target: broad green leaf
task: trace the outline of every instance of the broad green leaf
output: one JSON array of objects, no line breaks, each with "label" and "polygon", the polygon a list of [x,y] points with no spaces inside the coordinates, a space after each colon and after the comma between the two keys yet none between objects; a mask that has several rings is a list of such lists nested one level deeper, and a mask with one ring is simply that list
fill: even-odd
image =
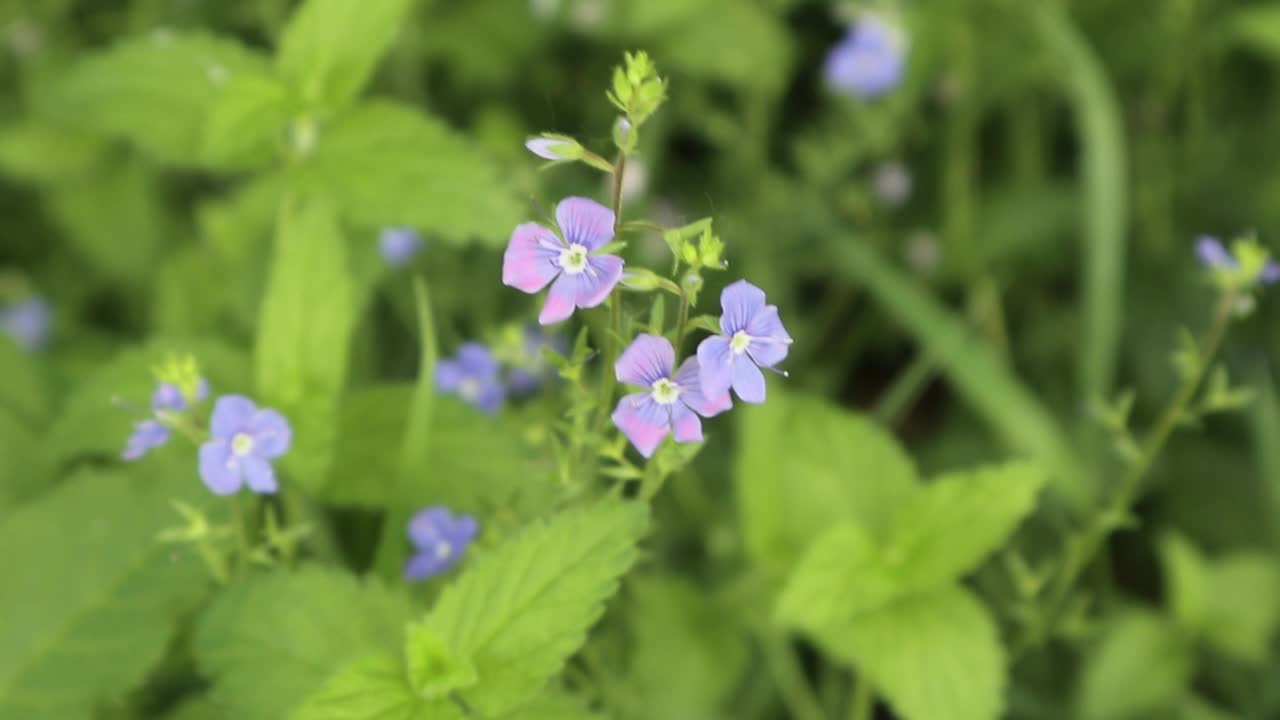
[{"label": "broad green leaf", "polygon": [[480,681],[476,688],[456,693],[472,708],[484,714],[499,714],[516,708],[533,699],[562,668],[564,663],[585,641],[587,632],[604,611],[604,602],[616,591],[619,579],[637,558],[637,544],[647,526],[648,508],[635,502],[610,501],[604,504],[566,511],[545,524],[539,523],[471,564],[464,575],[444,591],[426,621],[457,655],[472,659]]},{"label": "broad green leaf", "polygon": [[118,698],[142,683],[150,669],[162,658],[180,619],[210,587],[205,570],[193,552],[157,543],[156,532],[175,522],[169,498],[176,495],[192,502],[208,498],[202,486],[173,472],[183,461],[175,454],[161,451],[147,458],[148,464],[130,467],[128,471],[84,472],[8,516],[0,527],[0,571],[7,580],[0,588],[0,720],[90,720],[100,702]]},{"label": "broad green leaf", "polygon": [[833,656],[851,664],[871,682],[878,693],[886,699],[899,716],[912,720],[988,720],[1001,716],[1006,679],[1006,659],[994,621],[982,603],[968,591],[958,586],[914,595],[882,609],[859,616],[855,621],[825,628],[813,638]]},{"label": "broad green leaf", "polygon": [[339,399],[346,382],[349,343],[354,329],[356,301],[345,255],[345,244],[331,208],[318,200],[289,203],[281,214],[266,292],[260,312],[255,354],[256,376],[261,404],[279,409],[293,425],[293,446],[284,461],[294,480],[313,491],[324,485],[337,430]]},{"label": "broad green leaf", "polygon": [[113,280],[128,283],[140,282],[152,267],[155,253],[169,231],[170,223],[155,175],[137,158],[120,158],[114,163],[102,166],[94,173],[52,187],[45,197],[47,210],[73,248],[97,271]]},{"label": "broad green leaf", "polygon": [[212,106],[202,137],[201,155],[211,166],[244,169],[268,167],[279,158],[285,142],[285,133],[295,109],[295,103],[288,90],[280,81],[271,75],[245,72],[230,78]]},{"label": "broad green leaf", "polygon": [[36,357],[21,349],[8,335],[0,335],[0,410],[8,410],[17,417],[33,423],[41,422],[47,418],[49,407],[49,400],[44,375]]},{"label": "broad green leaf", "polygon": [[770,95],[780,92],[784,85],[792,62],[793,49],[790,35],[776,18],[752,3],[720,0],[702,3],[702,7],[680,22],[669,27],[654,39],[655,56],[660,63],[659,69],[677,71],[682,75],[725,83],[745,91],[763,92]]},{"label": "broad green leaf", "polygon": [[[237,720],[281,720],[315,692],[330,685],[329,678],[360,658],[382,652],[398,658],[402,650],[404,626],[413,612],[406,598],[373,581],[365,582],[338,570],[309,567],[296,571],[260,575],[227,590],[200,618],[194,638],[194,653],[201,670],[215,682],[209,699]],[[403,661],[397,660],[400,682],[404,683]]]},{"label": "broad green leaf", "polygon": [[911,461],[890,434],[869,420],[840,409],[818,398],[777,391],[774,385],[767,405],[740,407],[742,415],[737,464],[739,511],[748,547],[761,560],[781,568],[789,567],[818,535],[835,524],[853,520],[877,535],[887,532],[892,512],[917,486],[917,475]]},{"label": "broad green leaf", "polygon": [[52,184],[83,176],[101,162],[106,143],[87,134],[43,123],[31,122],[6,128],[0,132],[0,173],[27,182]]},{"label": "broad green leaf", "polygon": [[126,139],[163,162],[183,166],[202,166],[201,148],[205,122],[227,84],[242,73],[262,75],[270,72],[266,59],[234,41],[204,34],[157,30],[145,36],[128,39],[103,52],[86,57],[70,71],[57,88],[53,110],[68,125]]},{"label": "broad green leaf", "polygon": [[491,246],[502,246],[524,216],[523,204],[517,200],[505,178],[494,163],[446,125],[407,106],[385,101],[365,104],[349,111],[322,128],[313,154],[300,164],[295,179],[299,186],[326,196],[354,224],[370,227],[409,226],[455,241],[476,238]]},{"label": "broad green leaf", "polygon": [[448,699],[426,700],[416,695],[407,683],[403,661],[389,655],[371,655],[352,662],[331,678],[301,706],[287,717],[291,720],[408,720],[462,720],[467,716]]},{"label": "broad green leaf", "polygon": [[1194,655],[1190,641],[1170,620],[1149,611],[1131,610],[1118,615],[1108,626],[1101,640],[1084,661],[1077,716],[1085,720],[1125,720],[1133,718],[1168,717],[1186,688],[1193,670]]},{"label": "broad green leaf", "polygon": [[197,221],[202,235],[219,254],[230,259],[237,260],[250,256],[251,248],[268,237],[277,219],[282,193],[282,182],[278,176],[262,176],[238,186],[234,191],[223,197],[207,201],[197,209]]},{"label": "broad green leaf", "polygon": [[1174,533],[1162,539],[1159,547],[1165,579],[1166,595],[1174,618],[1187,629],[1196,630],[1203,626],[1209,595],[1213,591],[1209,577],[1210,571],[1206,558],[1186,539]]},{"label": "broad green leaf", "polygon": [[777,617],[785,625],[814,630],[836,622],[846,621],[868,611],[876,610],[908,592],[901,578],[896,576],[884,549],[857,524],[845,523],[833,527],[814,541],[792,573],[778,600]]},{"label": "broad green leaf", "polygon": [[1228,22],[1224,25],[1226,39],[1253,50],[1275,61],[1280,61],[1280,9],[1272,5],[1260,4],[1237,9],[1228,16]]},{"label": "broad green leaf", "polygon": [[405,657],[407,665],[407,679],[411,687],[418,696],[430,700],[447,698],[454,691],[474,686],[478,680],[474,665],[467,659],[456,656],[444,641],[426,623],[416,623],[406,628]]},{"label": "broad green leaf", "polygon": [[329,109],[345,105],[361,91],[403,24],[412,5],[412,0],[363,0],[357,3],[346,0],[305,0],[292,17],[281,38],[277,58],[277,68],[307,103]]},{"label": "broad green leaf", "polygon": [[0,454],[0,518],[8,506],[16,504],[25,498],[36,494],[48,480],[47,468],[36,455],[39,447],[35,434],[29,424],[12,411],[0,406],[0,448],[4,449]]},{"label": "broad green leaf", "polygon": [[[606,716],[586,709],[580,701],[565,692],[551,691],[510,712],[498,716],[495,720],[605,720]],[[666,720],[678,720],[654,714],[647,717],[662,717]]]},{"label": "broad green leaf", "polygon": [[1280,617],[1280,571],[1273,556],[1259,553],[1240,552],[1226,556],[1214,562],[1209,573],[1209,589],[1203,629],[1207,642],[1221,652],[1244,662],[1261,663],[1266,660]]}]

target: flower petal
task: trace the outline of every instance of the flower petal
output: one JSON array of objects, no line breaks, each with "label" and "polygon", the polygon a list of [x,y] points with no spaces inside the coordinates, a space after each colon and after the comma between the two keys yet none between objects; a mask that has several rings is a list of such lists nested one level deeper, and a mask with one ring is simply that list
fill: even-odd
[{"label": "flower petal", "polygon": [[291,445],[292,434],[290,423],[277,411],[269,408],[260,410],[251,418],[248,428],[248,433],[254,438],[254,455],[260,458],[269,459],[274,459],[286,453]]},{"label": "flower petal", "polygon": [[170,428],[154,420],[145,420],[135,424],[135,429],[128,439],[125,450],[121,454],[121,459],[127,461],[135,461],[145,455],[149,450],[164,445],[170,437]]},{"label": "flower petal", "polygon": [[1259,277],[1260,283],[1268,285],[1273,284],[1280,280],[1280,263],[1273,261],[1268,261],[1263,268]]},{"label": "flower petal", "polygon": [[165,410],[181,411],[185,409],[186,402],[178,386],[170,383],[161,383],[156,389],[152,397],[151,406],[154,411]]},{"label": "flower petal", "polygon": [[675,377],[676,384],[681,388],[680,401],[694,411],[705,417],[712,417],[732,407],[732,401],[726,385],[725,390],[717,394],[709,396],[703,392],[700,363],[696,357],[689,357],[681,366]]},{"label": "flower petal", "polygon": [[571,316],[574,310],[577,293],[577,284],[573,277],[566,273],[557,278],[552,285],[543,308],[539,316],[539,324],[546,325],[560,322]]},{"label": "flower petal", "polygon": [[472,341],[461,344],[457,352],[457,359],[466,375],[479,378],[488,377],[496,377],[499,370],[499,363],[489,348],[481,343]]},{"label": "flower petal", "polygon": [[671,417],[671,423],[675,441],[680,443],[699,442],[703,441],[701,421],[698,415],[685,404],[678,402],[672,406]]},{"label": "flower petal", "polygon": [[559,255],[561,244],[552,231],[536,223],[525,223],[515,227],[504,255],[503,266],[503,284],[532,294],[543,289],[561,270],[554,262]]},{"label": "flower petal", "polygon": [[771,367],[786,357],[789,351],[791,338],[781,323],[777,306],[769,305],[751,319],[746,328],[746,332],[752,338],[747,351],[750,356],[759,366]]},{"label": "flower petal", "polygon": [[472,402],[475,407],[488,414],[493,415],[499,413],[504,403],[506,391],[503,385],[496,378],[483,384]]},{"label": "flower petal", "polygon": [[241,465],[233,455],[228,441],[221,439],[215,439],[202,444],[199,450],[199,472],[204,483],[213,493],[220,495],[228,495],[237,492],[241,485]]},{"label": "flower petal", "polygon": [[760,369],[748,359],[739,359],[733,366],[733,389],[740,399],[745,402],[759,404],[765,401],[766,394],[764,377]]},{"label": "flower petal", "polygon": [[447,540],[459,548],[459,553],[477,536],[479,529],[478,524],[475,518],[469,515],[459,515],[453,522],[446,535]]},{"label": "flower petal", "polygon": [[424,549],[407,560],[403,571],[404,579],[411,581],[418,581],[427,579],[448,570],[458,559],[457,555],[452,553],[442,558],[436,551],[435,547]]},{"label": "flower petal", "polygon": [[658,379],[671,378],[675,360],[674,348],[666,338],[649,334],[639,334],[615,362],[615,374],[619,381],[649,389]]},{"label": "flower petal", "polygon": [[213,436],[220,438],[229,439],[237,433],[246,429],[252,417],[257,411],[256,405],[246,397],[238,395],[224,395],[216,400],[210,423]]},{"label": "flower petal", "polygon": [[461,363],[452,359],[447,359],[437,362],[435,370],[435,382],[437,389],[446,392],[452,392],[457,390],[466,375]]},{"label": "flower petal", "polygon": [[722,291],[721,302],[723,312],[720,322],[721,329],[726,336],[731,337],[738,331],[745,330],[750,320],[764,308],[766,301],[765,292],[743,279],[729,285]]},{"label": "flower petal", "polygon": [[620,280],[624,263],[623,258],[613,255],[588,256],[586,270],[575,277],[577,284],[577,293],[574,303],[581,308],[591,308],[600,305]]},{"label": "flower petal", "polygon": [[583,197],[568,197],[558,204],[555,212],[557,222],[566,241],[571,244],[580,244],[591,250],[596,250],[609,242],[614,236],[615,215],[612,210],[593,200]]},{"label": "flower petal", "polygon": [[260,457],[251,455],[240,459],[248,486],[255,492],[262,494],[274,494],[278,488],[274,471],[270,462]]},{"label": "flower petal", "polygon": [[1196,253],[1202,263],[1213,268],[1228,268],[1237,266],[1235,260],[1217,238],[1205,235],[1198,238],[1196,244]]},{"label": "flower petal", "polygon": [[636,393],[623,396],[612,415],[613,422],[622,431],[641,454],[647,458],[651,456],[668,432],[670,420],[668,411],[653,401],[649,393]]},{"label": "flower petal", "polygon": [[723,336],[712,336],[703,340],[699,345],[696,353],[699,366],[699,378],[701,391],[707,397],[715,397],[727,392],[732,384],[733,374],[733,355],[729,339]]}]

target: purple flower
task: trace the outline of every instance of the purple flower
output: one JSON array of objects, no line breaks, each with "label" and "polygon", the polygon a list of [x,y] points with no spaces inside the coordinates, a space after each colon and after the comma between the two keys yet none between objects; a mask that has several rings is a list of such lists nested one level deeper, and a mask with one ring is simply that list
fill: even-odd
[{"label": "purple flower", "polygon": [[488,348],[478,342],[468,342],[460,346],[454,358],[446,359],[437,363],[435,374],[436,385],[439,390],[457,395],[467,402],[487,413],[494,414],[500,410],[504,401],[505,391],[499,379],[499,363]]},{"label": "purple flower", "polygon": [[13,339],[18,346],[28,351],[34,351],[44,346],[48,338],[50,328],[51,312],[49,305],[42,299],[33,297],[0,310],[0,328]]},{"label": "purple flower", "polygon": [[[1217,237],[1202,235],[1196,240],[1196,253],[1200,261],[1209,268],[1226,269],[1233,269],[1239,266],[1236,259],[1226,248]],[[1273,284],[1280,280],[1280,264],[1273,260],[1268,260],[1256,280],[1264,284]]]},{"label": "purple flower", "polygon": [[591,308],[601,304],[621,277],[624,262],[619,256],[593,254],[613,239],[615,216],[613,211],[592,200],[581,197],[570,197],[561,201],[556,208],[556,219],[563,238],[544,226],[534,223],[523,223],[514,230],[504,256],[503,284],[534,294],[551,284],[547,300],[539,316],[539,322],[544,325],[566,320],[577,308]]},{"label": "purple flower", "polygon": [[544,348],[560,352],[564,352],[564,343],[561,338],[549,334],[539,327],[530,326],[525,329],[521,345],[521,356],[511,366],[507,379],[507,386],[513,393],[520,394],[530,393],[538,388],[546,378],[550,367],[543,353]]},{"label": "purple flower", "polygon": [[417,254],[421,249],[422,241],[418,234],[410,228],[383,228],[379,236],[380,253],[387,264],[397,268],[407,265]]},{"label": "purple flower", "polygon": [[291,443],[291,429],[287,420],[278,412],[272,409],[260,409],[248,398],[237,395],[225,395],[216,400],[210,423],[212,438],[201,446],[199,452],[199,470],[203,481],[215,494],[226,495],[238,492],[244,482],[257,493],[274,493],[278,487],[271,461],[287,452]]},{"label": "purple flower", "polygon": [[765,383],[760,368],[771,368],[786,357],[792,340],[780,320],[777,306],[766,305],[765,292],[744,280],[739,280],[725,288],[721,295],[722,315],[720,319],[721,335],[708,337],[699,344],[697,354],[701,367],[700,380],[705,391],[713,394],[727,391],[731,386],[741,400],[751,403],[762,403],[766,397]]},{"label": "purple flower", "polygon": [[905,45],[899,29],[878,15],[869,14],[862,17],[830,52],[827,57],[824,70],[827,82],[837,90],[864,99],[873,99],[895,88],[901,80],[905,63]]},{"label": "purple flower", "polygon": [[406,580],[413,581],[423,580],[444,572],[460,561],[466,549],[476,536],[478,531],[477,521],[469,515],[454,516],[447,508],[437,506],[424,509],[411,518],[408,527],[408,536],[418,552],[405,563],[403,574]]},{"label": "purple flower", "polygon": [[[178,386],[170,383],[160,383],[153,394],[151,402],[153,417],[135,423],[133,432],[127,440],[126,447],[121,454],[121,458],[126,461],[136,461],[150,451],[167,443],[171,435],[170,428],[162,422],[164,412],[181,412],[187,409],[187,401]],[[202,378],[197,383],[195,401],[202,401],[208,396],[208,382]]]},{"label": "purple flower", "polygon": [[641,333],[616,361],[615,370],[618,381],[644,388],[643,392],[628,394],[621,399],[612,415],[612,420],[645,458],[650,457],[670,430],[677,442],[699,442],[703,439],[700,416],[711,417],[730,408],[733,404],[727,391],[706,395],[699,379],[699,364],[696,357],[689,357],[674,374],[675,356],[671,343],[663,337]]}]

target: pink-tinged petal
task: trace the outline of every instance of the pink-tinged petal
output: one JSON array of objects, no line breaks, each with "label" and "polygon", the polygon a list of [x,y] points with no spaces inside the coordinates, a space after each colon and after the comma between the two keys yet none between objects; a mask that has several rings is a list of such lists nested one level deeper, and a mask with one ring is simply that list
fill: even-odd
[{"label": "pink-tinged petal", "polygon": [[658,379],[671,378],[675,360],[674,348],[666,338],[649,334],[640,334],[619,357],[615,364],[615,372],[618,381],[649,389]]},{"label": "pink-tinged petal", "polygon": [[620,280],[622,274],[624,262],[621,257],[610,255],[589,256],[587,260],[587,269],[576,277],[578,285],[578,293],[574,303],[581,308],[591,308],[600,305]]},{"label": "pink-tinged petal", "polygon": [[577,283],[572,276],[566,273],[557,278],[552,285],[543,308],[539,316],[539,324],[546,325],[560,322],[571,316],[574,310],[577,291]]},{"label": "pink-tinged petal", "polygon": [[696,357],[689,357],[681,366],[675,377],[675,382],[681,388],[680,401],[695,412],[705,417],[711,417],[732,408],[732,401],[727,388],[719,394],[709,396],[703,392],[700,363]]},{"label": "pink-tinged petal", "polygon": [[245,430],[253,416],[257,411],[256,405],[246,397],[238,395],[225,395],[216,400],[210,423],[212,436],[228,439],[237,433]]},{"label": "pink-tinged petal", "polygon": [[721,302],[723,313],[720,321],[721,329],[725,335],[731,337],[738,331],[745,330],[750,320],[764,308],[766,301],[765,292],[743,279],[729,285],[722,291]]},{"label": "pink-tinged petal", "polygon": [[559,257],[561,245],[559,241],[549,229],[535,223],[525,223],[515,227],[504,255],[503,266],[503,284],[532,294],[543,289],[561,271],[554,261]]},{"label": "pink-tinged petal", "polygon": [[766,394],[764,377],[760,369],[747,358],[740,358],[733,365],[733,390],[743,402],[759,404],[765,401]]},{"label": "pink-tinged petal", "polygon": [[568,197],[558,204],[555,212],[557,222],[566,241],[571,244],[580,244],[591,250],[596,250],[611,241],[614,236],[615,215],[612,210],[593,200],[583,197]]},{"label": "pink-tinged petal", "polygon": [[751,319],[745,330],[752,339],[747,351],[751,358],[760,366],[771,367],[785,358],[789,351],[791,339],[780,320],[777,306],[769,305]]},{"label": "pink-tinged petal", "polygon": [[699,344],[696,355],[700,369],[699,376],[701,390],[707,397],[715,397],[728,391],[732,383],[733,375],[733,355],[729,339],[722,336],[712,336],[705,339]]},{"label": "pink-tinged petal", "polygon": [[545,159],[556,161],[564,159],[560,153],[556,152],[555,147],[567,144],[562,140],[539,137],[527,140],[525,143],[526,148],[536,155]]},{"label": "pink-tinged petal", "polygon": [[274,494],[278,488],[274,471],[270,462],[259,457],[248,456],[241,459],[247,483],[253,491],[262,494]]},{"label": "pink-tinged petal", "polygon": [[637,393],[623,396],[611,417],[613,422],[622,431],[641,454],[647,458],[651,456],[668,432],[670,420],[668,411],[654,402],[648,393]]},{"label": "pink-tinged petal", "polygon": [[671,419],[673,434],[675,441],[680,443],[699,442],[703,441],[701,421],[696,413],[681,403],[678,402],[672,406]]},{"label": "pink-tinged petal", "polygon": [[248,431],[254,440],[254,454],[259,457],[267,459],[273,459],[286,453],[291,445],[292,434],[290,425],[280,413],[273,409],[264,409],[257,412],[250,421]]},{"label": "pink-tinged petal", "polygon": [[231,451],[229,444],[226,440],[215,439],[202,444],[199,450],[198,468],[202,481],[214,494],[227,495],[237,492],[241,485],[241,466]]}]

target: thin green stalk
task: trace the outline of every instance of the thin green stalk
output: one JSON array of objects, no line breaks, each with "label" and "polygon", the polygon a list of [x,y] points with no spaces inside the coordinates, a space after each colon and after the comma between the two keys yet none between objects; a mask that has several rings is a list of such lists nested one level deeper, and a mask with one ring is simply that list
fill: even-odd
[{"label": "thin green stalk", "polygon": [[1141,488],[1141,482],[1166,443],[1198,389],[1224,337],[1230,321],[1236,298],[1235,292],[1227,291],[1222,295],[1215,312],[1213,324],[1201,343],[1197,366],[1184,380],[1141,445],[1139,456],[1122,480],[1110,501],[1070,546],[1063,567],[1050,591],[1048,598],[1044,629],[1051,629],[1063,611],[1072,589],[1082,573],[1089,565],[1110,533],[1116,526],[1116,519],[1127,515]]},{"label": "thin green stalk", "polygon": [[766,631],[765,644],[766,658],[772,675],[793,720],[826,720],[826,716],[812,689],[808,684],[801,666],[786,638],[778,633]]},{"label": "thin green stalk", "polygon": [[879,402],[874,413],[877,420],[888,426],[896,425],[915,402],[928,384],[938,372],[938,366],[928,354],[921,354],[898,376]]},{"label": "thin green stalk", "polygon": [[874,691],[869,681],[863,675],[855,679],[854,693],[850,707],[849,720],[871,720],[874,707]]},{"label": "thin green stalk", "polygon": [[681,287],[681,299],[677,323],[675,349],[678,356],[680,353],[684,338],[688,319],[689,309],[689,301],[687,292]]},{"label": "thin green stalk", "polygon": [[236,539],[237,558],[236,563],[238,577],[244,575],[247,570],[250,552],[249,538],[245,520],[245,514],[238,494],[229,495],[229,502],[231,513],[231,520],[234,527]]},{"label": "thin green stalk", "polygon": [[626,155],[620,152],[614,166],[612,193],[612,207],[615,217],[614,233],[617,234],[622,224],[621,203],[622,187],[625,170]]}]

